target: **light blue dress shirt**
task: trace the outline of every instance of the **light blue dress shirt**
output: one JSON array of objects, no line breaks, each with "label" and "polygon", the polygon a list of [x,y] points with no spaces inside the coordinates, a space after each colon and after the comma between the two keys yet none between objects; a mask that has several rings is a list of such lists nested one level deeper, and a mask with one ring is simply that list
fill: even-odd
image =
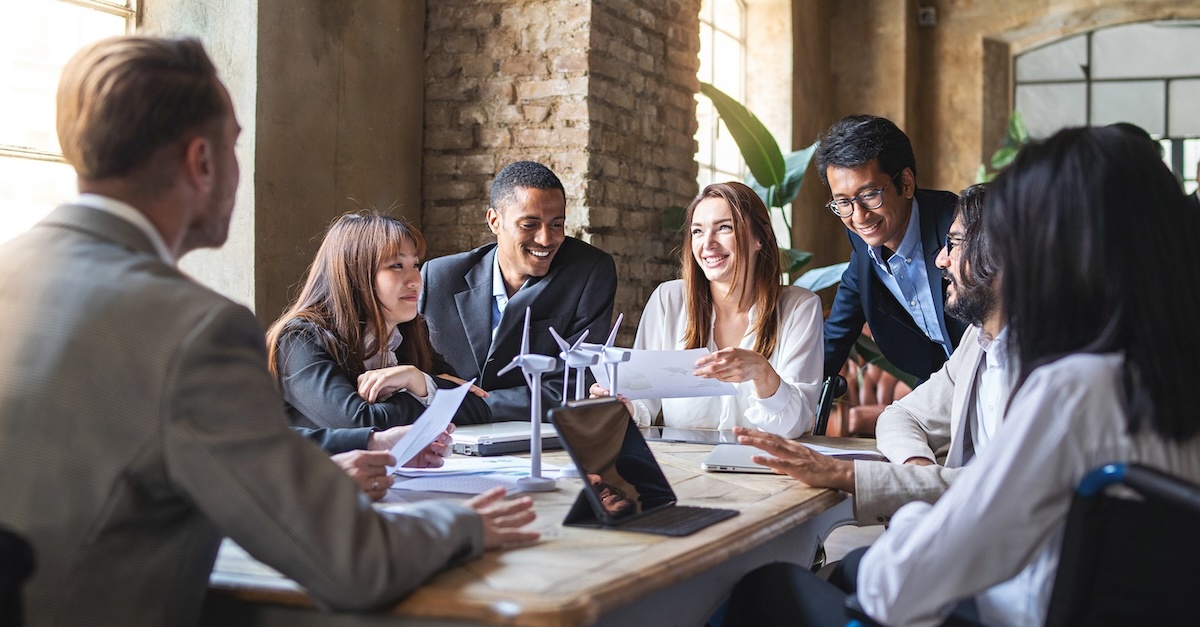
[{"label": "light blue dress shirt", "polygon": [[942,318],[938,315],[929,282],[928,269],[924,261],[924,254],[920,231],[919,206],[914,198],[910,218],[905,235],[899,247],[889,259],[883,260],[882,247],[868,247],[875,273],[899,303],[903,305],[919,328],[932,340],[942,345],[948,358],[952,350]]}]

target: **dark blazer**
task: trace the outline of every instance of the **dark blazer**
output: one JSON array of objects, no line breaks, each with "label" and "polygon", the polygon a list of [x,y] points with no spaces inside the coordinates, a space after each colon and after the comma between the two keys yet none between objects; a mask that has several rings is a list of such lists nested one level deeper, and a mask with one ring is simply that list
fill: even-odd
[{"label": "dark blazer", "polygon": [[[397,393],[382,401],[370,403],[358,396],[356,378],[342,368],[319,340],[316,326],[306,321],[293,320],[279,338],[278,361],[281,391],[290,423],[294,426],[339,429],[363,427],[385,428],[413,424],[426,408],[422,403],[408,393]],[[457,425],[491,422],[491,412],[482,399],[468,393],[453,420]],[[455,384],[434,376],[434,382],[441,389],[454,388]],[[447,370],[435,368],[431,375],[442,374]]]},{"label": "dark blazer", "polygon": [[354,450],[364,450],[368,449],[370,434],[376,430],[370,427],[360,428],[344,428],[340,429],[312,428],[293,426],[292,431],[306,438],[318,446],[329,455],[333,455]]},{"label": "dark blazer", "polygon": [[[463,379],[477,378],[476,384],[491,393],[486,400],[495,420],[529,420],[529,388],[519,368],[500,376],[496,374],[519,352],[526,306],[531,308],[530,352],[557,357],[560,349],[547,329],[551,327],[573,343],[585,329],[589,329],[589,341],[603,342],[610,330],[616,285],[615,263],[610,255],[586,243],[568,236],[558,250],[546,276],[532,278],[509,301],[499,324],[494,344],[491,337],[492,269],[496,244],[489,244],[466,252],[430,260],[422,268],[424,286],[419,302],[419,311],[425,316],[434,348]],[[563,392],[561,358],[555,370],[542,376],[543,410],[560,404]],[[575,389],[573,374],[569,394]]]},{"label": "dark blazer", "polygon": [[[845,362],[865,322],[869,324],[873,338],[886,358],[901,369],[924,381],[946,361],[946,353],[942,345],[928,338],[902,304],[898,302],[874,272],[866,243],[858,235],[846,230],[853,249],[849,265],[843,275],[829,316],[824,325],[825,376],[837,374]],[[945,283],[935,261],[954,217],[957,196],[951,192],[917,189],[915,196],[919,209],[921,238],[929,282],[937,314],[944,322],[944,327],[952,346],[956,346],[966,329],[966,324],[944,314]]]}]

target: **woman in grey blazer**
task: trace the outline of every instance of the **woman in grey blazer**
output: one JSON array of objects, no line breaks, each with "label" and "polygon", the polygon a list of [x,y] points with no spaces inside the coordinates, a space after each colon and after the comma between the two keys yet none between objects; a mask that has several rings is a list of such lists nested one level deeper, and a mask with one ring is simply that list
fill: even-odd
[{"label": "woman in grey blazer", "polygon": [[[453,387],[462,383],[431,347],[425,322],[417,312],[417,299],[421,290],[420,262],[426,250],[422,234],[406,222],[374,212],[342,215],[331,224],[308,273],[300,296],[270,328],[267,335],[270,368],[280,388],[293,426],[334,428],[365,427],[385,428],[410,424],[420,416],[439,388]],[[453,420],[459,424],[491,422],[491,412],[480,397],[487,393],[473,386],[474,395],[468,395]]]}]

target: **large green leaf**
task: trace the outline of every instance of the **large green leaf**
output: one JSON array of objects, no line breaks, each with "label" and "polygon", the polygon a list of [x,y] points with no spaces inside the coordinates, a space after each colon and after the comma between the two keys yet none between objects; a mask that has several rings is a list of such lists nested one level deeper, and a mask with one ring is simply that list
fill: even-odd
[{"label": "large green leaf", "polygon": [[758,181],[769,186],[778,185],[784,181],[786,169],[784,158],[774,138],[758,118],[744,106],[712,85],[701,82],[700,87],[701,93],[710,99],[740,150],[749,170]]},{"label": "large green leaf", "polygon": [[793,283],[794,285],[808,289],[814,292],[830,287],[839,283],[841,278],[850,262],[843,262],[837,264],[809,270],[796,279]]},{"label": "large green leaf", "polygon": [[812,259],[813,255],[811,252],[788,248],[780,246],[778,249],[781,265],[785,273],[793,273],[797,272]]},{"label": "large green leaf", "polygon": [[778,184],[771,186],[761,184],[752,173],[746,177],[745,183],[756,191],[768,207],[777,207],[782,208],[793,200],[799,192],[805,174],[819,144],[815,142],[803,149],[790,153],[784,157],[785,169],[784,179]]}]

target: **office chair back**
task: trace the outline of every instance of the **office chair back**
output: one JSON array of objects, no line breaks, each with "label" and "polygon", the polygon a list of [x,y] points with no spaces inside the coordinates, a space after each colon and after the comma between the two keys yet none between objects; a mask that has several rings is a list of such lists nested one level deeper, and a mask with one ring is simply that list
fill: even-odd
[{"label": "office chair back", "polygon": [[[1141,465],[1108,464],[1089,474],[1078,488],[1068,516],[1059,566],[1047,615],[1046,626],[1082,625],[1189,624],[1200,614],[1200,487]],[[1120,484],[1129,488],[1139,497],[1137,501],[1109,493],[1108,487]]]},{"label": "office chair back", "polygon": [[835,399],[845,394],[848,387],[846,379],[840,375],[832,375],[824,380],[818,402],[813,435],[825,435],[828,425],[829,418]]},{"label": "office chair back", "polygon": [[21,626],[23,622],[22,589],[24,583],[32,573],[34,565],[34,557],[30,545],[23,538],[8,530],[0,529],[0,625]]}]

